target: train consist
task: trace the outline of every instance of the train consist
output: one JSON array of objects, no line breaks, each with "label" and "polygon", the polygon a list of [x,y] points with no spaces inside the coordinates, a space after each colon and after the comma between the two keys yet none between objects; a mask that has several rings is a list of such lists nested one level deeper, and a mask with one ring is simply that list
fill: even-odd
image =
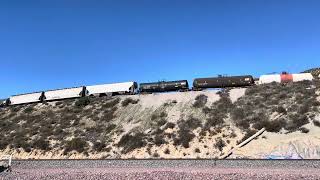
[{"label": "train consist", "polygon": [[[21,104],[36,103],[48,101],[53,101],[65,99],[85,97],[86,96],[108,96],[130,94],[138,94],[175,91],[189,91],[189,85],[187,80],[181,80],[179,81],[163,81],[151,83],[141,83],[138,88],[138,82],[129,82],[109,84],[86,86],[54,90],[16,95],[4,100],[0,100],[0,106],[18,105]],[[212,88],[226,88],[251,86],[257,84],[265,84],[274,82],[279,83],[285,83],[303,81],[312,81],[313,77],[311,73],[290,74],[286,73],[281,74],[263,75],[258,79],[254,79],[251,75],[225,77],[221,76],[208,78],[198,78],[194,80],[192,90],[198,91],[200,90]]]}]

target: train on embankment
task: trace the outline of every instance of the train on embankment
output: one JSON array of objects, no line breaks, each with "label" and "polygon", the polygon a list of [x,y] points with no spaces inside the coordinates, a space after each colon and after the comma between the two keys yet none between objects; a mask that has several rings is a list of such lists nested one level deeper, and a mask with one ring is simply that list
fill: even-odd
[{"label": "train on embankment", "polygon": [[0,102],[0,106],[7,106],[24,104],[45,102],[48,101],[54,101],[73,98],[77,98],[89,96],[100,96],[129,95],[161,92],[182,91],[191,91],[189,90],[200,91],[205,89],[218,88],[225,88],[244,87],[275,82],[278,83],[286,83],[302,81],[312,81],[314,76],[310,73],[305,73],[293,74],[284,73],[280,74],[263,75],[255,79],[252,75],[234,76],[223,76],[204,78],[198,78],[194,79],[193,86],[190,90],[188,80],[170,81],[163,81],[151,83],[140,83],[138,87],[138,82],[128,82],[108,84],[85,86],[61,89],[52,90],[30,93],[11,96],[11,97]]}]

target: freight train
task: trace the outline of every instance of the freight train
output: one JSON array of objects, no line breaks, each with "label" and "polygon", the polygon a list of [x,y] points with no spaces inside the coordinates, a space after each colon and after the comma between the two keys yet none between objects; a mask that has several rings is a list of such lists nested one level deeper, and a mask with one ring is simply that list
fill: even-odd
[{"label": "freight train", "polygon": [[[22,104],[35,103],[60,100],[64,99],[77,98],[88,96],[104,96],[123,95],[127,94],[128,95],[150,93],[176,91],[189,91],[189,85],[187,80],[180,80],[178,81],[163,81],[151,83],[141,83],[138,88],[138,82],[128,82],[120,83],[85,86],[62,89],[51,90],[11,96],[10,98],[0,101],[0,106],[18,105]],[[192,90],[196,90],[196,91],[205,89],[214,88],[244,87],[259,84],[265,84],[274,82],[281,83],[285,83],[303,81],[312,81],[313,77],[311,73],[292,74],[282,73],[283,74],[263,75],[258,79],[253,78],[251,75],[225,77],[221,76],[208,78],[197,78],[194,80]]]}]

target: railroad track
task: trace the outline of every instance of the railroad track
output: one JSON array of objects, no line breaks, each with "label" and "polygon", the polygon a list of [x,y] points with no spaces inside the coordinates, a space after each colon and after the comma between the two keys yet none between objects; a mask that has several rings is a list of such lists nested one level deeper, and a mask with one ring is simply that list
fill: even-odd
[{"label": "railroad track", "polygon": [[267,179],[320,179],[320,160],[213,160],[208,159],[204,160],[14,160],[12,163],[12,172],[6,172],[0,173],[0,179],[191,179]]}]

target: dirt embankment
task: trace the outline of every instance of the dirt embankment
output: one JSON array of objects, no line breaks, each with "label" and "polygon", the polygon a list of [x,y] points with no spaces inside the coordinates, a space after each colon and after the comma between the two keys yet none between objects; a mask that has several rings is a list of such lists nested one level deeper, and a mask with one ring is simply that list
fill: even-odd
[{"label": "dirt embankment", "polygon": [[167,93],[143,95],[92,98],[88,98],[19,106],[0,109],[0,129],[3,135],[0,140],[0,156],[4,154],[12,154],[15,158],[28,159],[32,158],[39,159],[68,159],[149,158],[217,158],[226,153],[242,141],[264,127],[268,130],[258,138],[234,153],[230,158],[241,158],[245,157],[262,158],[320,158],[319,149],[319,133],[320,127],[319,111],[320,107],[319,98],[319,82],[315,81],[311,83],[305,82],[285,85],[273,84],[228,90],[222,92],[214,91]]}]

